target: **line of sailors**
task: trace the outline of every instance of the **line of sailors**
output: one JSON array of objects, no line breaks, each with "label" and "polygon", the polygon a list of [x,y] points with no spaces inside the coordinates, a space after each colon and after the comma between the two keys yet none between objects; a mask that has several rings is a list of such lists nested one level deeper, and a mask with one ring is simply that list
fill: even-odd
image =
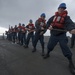
[{"label": "line of sailors", "polygon": [[[41,17],[37,19],[34,26],[32,19],[29,20],[29,24],[25,26],[25,24],[23,24],[19,23],[18,27],[16,24],[15,27],[11,26],[11,28],[9,25],[9,29],[6,33],[7,35],[7,39],[13,42],[14,43],[16,43],[22,45],[26,48],[28,48],[28,47],[30,40],[31,39],[32,39],[33,51],[31,52],[35,52],[36,50],[36,46],[39,39],[42,47],[42,55],[44,55],[44,36],[43,35],[46,31],[46,22],[45,17],[46,17],[45,13],[43,13],[39,16]],[[75,47],[74,46],[75,34],[72,34],[71,43],[71,48]]]},{"label": "line of sailors", "polygon": [[29,23],[26,27],[25,24],[23,24],[19,23],[18,27],[16,24],[14,28],[13,26],[9,27],[8,33],[7,31],[6,35],[7,33],[7,39],[13,42],[13,43],[17,43],[16,42],[21,45],[27,44],[26,43],[26,35],[27,37],[30,38],[28,37],[29,35],[27,36],[27,34],[30,34],[31,35],[32,34],[33,36],[34,28],[35,30],[34,24],[33,24],[31,19],[30,18]]},{"label": "line of sailors", "polygon": [[[9,29],[7,33],[7,39],[13,42],[14,43],[16,43],[16,40],[18,44],[22,45],[26,48],[28,48],[29,42],[31,37],[32,39],[32,43],[33,47],[34,47],[32,52],[35,52],[36,50],[36,46],[39,39],[42,47],[42,55],[44,55],[44,35],[43,34],[45,33],[46,29],[46,23],[45,16],[46,18],[45,13],[43,13],[39,16],[41,17],[37,19],[34,26],[32,19],[29,20],[29,24],[25,26],[25,24],[20,25],[22,24],[20,22],[18,26],[16,24],[14,28],[11,26],[11,29],[9,26]],[[34,36],[34,34],[35,34],[35,35]]]},{"label": "line of sailors", "polygon": [[[68,42],[68,38],[66,36],[66,32],[63,30],[66,30],[70,32],[71,34],[75,34],[75,25],[68,15],[68,11],[66,10],[64,9],[66,9],[66,5],[65,3],[61,3],[58,8],[58,11],[56,12],[55,13],[52,17],[51,16],[47,22],[47,25],[46,22],[45,17],[46,17],[44,13],[42,13],[39,19],[38,18],[36,22],[35,23],[35,27],[34,25],[31,20],[30,20],[28,25],[27,25],[25,28],[23,24],[21,27],[21,24],[19,24],[18,29],[18,44],[19,42],[22,46],[24,42],[25,46],[25,48],[28,48],[29,41],[32,36],[32,40],[33,50],[32,52],[35,52],[36,50],[36,46],[39,39],[42,47],[42,57],[43,55],[45,60],[46,59],[50,57],[51,50],[52,52],[54,48],[57,44],[58,42],[60,46],[63,54],[68,60],[69,62],[69,69],[72,74],[75,75],[75,67],[73,63],[72,57],[72,53],[67,44]],[[43,34],[45,33],[48,28],[50,31],[51,36],[50,36],[47,46],[47,52],[45,56],[44,55],[44,38]],[[25,37],[27,30],[28,32],[27,39],[26,36]],[[35,34],[34,36],[34,32],[35,30]],[[21,29],[21,30],[19,29],[20,27]],[[60,30],[62,31],[57,31]],[[14,38],[13,41],[14,43]],[[13,31],[12,33],[14,33]],[[73,46],[73,43],[72,44]]]}]

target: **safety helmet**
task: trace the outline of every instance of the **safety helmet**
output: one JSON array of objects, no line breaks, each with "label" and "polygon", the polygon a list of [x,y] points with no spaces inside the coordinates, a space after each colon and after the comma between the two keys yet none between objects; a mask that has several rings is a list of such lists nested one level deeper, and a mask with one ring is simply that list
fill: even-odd
[{"label": "safety helmet", "polygon": [[46,17],[45,13],[42,13],[40,16],[45,18]]},{"label": "safety helmet", "polygon": [[19,23],[19,26],[21,26],[21,23]]},{"label": "safety helmet", "polygon": [[65,3],[61,3],[58,8],[59,10],[59,8],[63,8],[66,9],[66,4]]},{"label": "safety helmet", "polygon": [[31,24],[33,22],[31,18],[29,21]]},{"label": "safety helmet", "polygon": [[22,26],[25,26],[25,24],[22,24]]}]

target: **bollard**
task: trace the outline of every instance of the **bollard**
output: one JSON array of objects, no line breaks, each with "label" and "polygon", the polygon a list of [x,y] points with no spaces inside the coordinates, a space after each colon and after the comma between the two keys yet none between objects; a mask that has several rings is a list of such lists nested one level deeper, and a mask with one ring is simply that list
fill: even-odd
[{"label": "bollard", "polygon": [[4,32],[3,34],[3,41],[4,39]]}]

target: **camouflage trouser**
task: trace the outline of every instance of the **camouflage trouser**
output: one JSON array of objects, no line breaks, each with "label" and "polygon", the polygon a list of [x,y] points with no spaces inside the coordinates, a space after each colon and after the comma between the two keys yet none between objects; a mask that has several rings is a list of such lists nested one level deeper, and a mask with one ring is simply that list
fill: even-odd
[{"label": "camouflage trouser", "polygon": [[43,50],[44,48],[44,36],[37,33],[35,33],[33,45],[35,49],[38,41],[39,39],[42,47]]},{"label": "camouflage trouser", "polygon": [[66,36],[66,34],[61,34],[60,36],[56,36],[52,35],[51,36],[48,43],[47,47],[48,51],[48,53],[52,51],[58,42],[59,42],[59,44],[65,57],[71,57],[72,55],[72,54],[68,46],[67,47],[68,39]]},{"label": "camouflage trouser", "polygon": [[32,39],[32,44],[33,46],[34,34],[35,33],[29,33],[27,36],[26,43],[27,47],[29,45],[30,39],[31,37]]},{"label": "camouflage trouser", "polygon": [[22,46],[24,44],[26,44],[26,33],[21,33],[21,42]]}]

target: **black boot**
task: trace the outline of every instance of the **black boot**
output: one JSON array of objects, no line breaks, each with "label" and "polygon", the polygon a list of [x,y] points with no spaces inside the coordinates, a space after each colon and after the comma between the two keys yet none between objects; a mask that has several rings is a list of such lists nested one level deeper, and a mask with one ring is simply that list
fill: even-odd
[{"label": "black boot", "polygon": [[75,68],[73,63],[69,63],[69,67],[70,71],[73,75],[75,75]]},{"label": "black boot", "polygon": [[69,47],[72,48],[73,48],[73,46]]},{"label": "black boot", "polygon": [[36,52],[36,48],[35,47],[32,51],[32,52]]},{"label": "black boot", "polygon": [[22,47],[27,48],[28,48],[28,45],[25,45]]},{"label": "black boot", "polygon": [[23,47],[26,48],[28,48],[28,46]]},{"label": "black boot", "polygon": [[72,60],[73,59],[69,60],[69,69],[72,74],[75,75],[75,69],[74,65],[72,61]]},{"label": "black boot", "polygon": [[44,56],[44,48],[42,48],[42,56]]},{"label": "black boot", "polygon": [[44,57],[44,59],[46,59],[50,57],[49,53],[47,53]]}]

